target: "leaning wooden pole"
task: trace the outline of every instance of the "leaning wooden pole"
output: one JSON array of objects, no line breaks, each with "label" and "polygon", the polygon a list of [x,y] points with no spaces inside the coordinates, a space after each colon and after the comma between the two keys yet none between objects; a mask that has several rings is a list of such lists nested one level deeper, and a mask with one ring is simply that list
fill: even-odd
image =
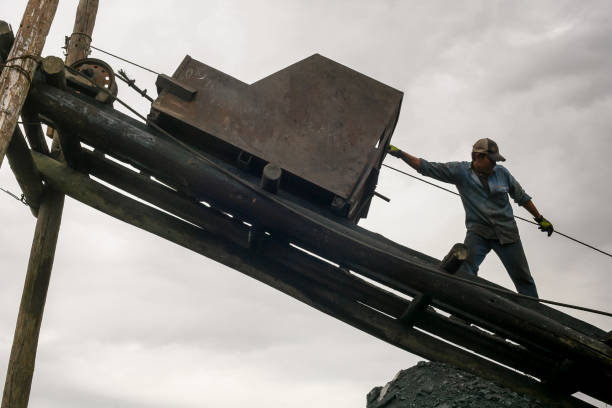
[{"label": "leaning wooden pole", "polygon": [[16,408],[27,407],[33,375],[39,334],[54,255],[62,212],[64,195],[52,189],[46,189],[39,212],[26,277],[6,378],[2,402],[2,408]]},{"label": "leaning wooden pole", "polygon": [[3,161],[6,151],[10,142],[22,107],[27,95],[34,70],[43,47],[58,5],[58,0],[30,0],[27,5],[11,51],[5,64],[5,68],[0,76],[0,167]]},{"label": "leaning wooden pole", "polygon": [[98,0],[79,0],[73,32],[70,37],[67,49],[66,64],[70,65],[79,60],[88,57],[90,50],[90,46],[98,8]]},{"label": "leaning wooden pole", "polygon": [[[33,241],[11,353],[2,401],[2,408],[16,408],[27,407],[34,370],[39,334],[62,216],[65,194],[48,187],[43,195]],[[69,45],[66,60],[68,64],[87,56],[97,13],[98,0],[80,0],[73,31]],[[0,142],[0,164],[6,149]],[[14,122],[23,103],[22,99],[16,112]],[[58,0],[54,1],[54,12]],[[17,48],[17,40],[13,49]],[[30,15],[26,9],[26,16]],[[47,18],[50,25],[51,18]],[[24,100],[27,90],[23,94]],[[1,143],[3,134],[0,134]],[[49,31],[47,26],[45,34]],[[53,145],[57,147],[56,140]]]}]

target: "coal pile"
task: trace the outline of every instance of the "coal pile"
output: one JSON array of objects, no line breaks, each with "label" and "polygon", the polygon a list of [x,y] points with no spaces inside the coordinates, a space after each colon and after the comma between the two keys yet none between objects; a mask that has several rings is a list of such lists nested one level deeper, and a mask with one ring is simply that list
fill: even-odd
[{"label": "coal pile", "polygon": [[499,386],[489,381],[441,363],[429,362],[419,362],[416,366],[399,372],[394,379],[383,387],[375,387],[367,394],[367,408],[460,408],[464,407],[493,408],[505,407],[520,408],[544,408],[543,404],[538,401]]}]

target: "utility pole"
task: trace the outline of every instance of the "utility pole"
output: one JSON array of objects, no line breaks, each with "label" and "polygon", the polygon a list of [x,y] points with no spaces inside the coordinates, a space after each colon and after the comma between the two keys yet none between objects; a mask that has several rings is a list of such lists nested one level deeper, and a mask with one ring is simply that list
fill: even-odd
[{"label": "utility pole", "polygon": [[[7,373],[1,408],[26,408],[28,404],[35,363],[39,335],[61,221],[64,202],[64,194],[46,186],[42,198],[33,240],[28,266]],[[67,65],[87,56],[98,8],[98,0],[79,0],[73,32],[70,38],[66,60]],[[56,132],[54,132],[54,147],[59,149]],[[1,149],[1,159],[4,153]]]}]

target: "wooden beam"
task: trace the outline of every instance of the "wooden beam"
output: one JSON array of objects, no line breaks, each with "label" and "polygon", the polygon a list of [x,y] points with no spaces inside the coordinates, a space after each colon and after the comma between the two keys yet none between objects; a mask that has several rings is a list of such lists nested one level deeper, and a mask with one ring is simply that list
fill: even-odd
[{"label": "wooden beam", "polygon": [[267,247],[260,252],[253,252],[147,205],[136,201],[110,189],[69,168],[65,165],[46,156],[34,152],[34,160],[49,184],[76,199],[107,214],[192,250],[261,281],[319,310],[401,348],[431,360],[443,361],[502,384],[517,391],[534,394],[544,400],[569,407],[582,405],[571,397],[554,395],[534,381],[528,378],[424,333],[407,327],[394,319],[358,303],[333,287],[329,287],[323,282],[311,278],[297,267],[307,256],[294,249],[288,249],[292,262],[280,262],[276,255],[281,244],[268,241]]},{"label": "wooden beam", "polygon": [[31,110],[31,107],[26,103],[22,109],[21,114],[24,123],[23,126],[30,148],[35,151],[45,154],[49,154],[49,150],[45,136],[41,126],[40,120],[37,113]]},{"label": "wooden beam", "polygon": [[49,84],[64,90],[66,89],[66,82],[65,67],[64,62],[58,57],[52,56],[48,56],[42,59],[41,65],[41,69],[45,77],[45,81]]},{"label": "wooden beam", "polygon": [[43,47],[57,8],[58,0],[29,0],[22,19],[21,24],[6,63],[9,69],[5,69],[0,76],[0,166],[1,166],[7,149],[14,132],[20,112],[26,98],[35,67]]},{"label": "wooden beam", "polygon": [[241,222],[231,218],[188,197],[181,193],[176,192],[162,184],[154,181],[149,177],[128,169],[123,166],[92,152],[83,149],[80,154],[83,158],[82,163],[82,170],[120,189],[138,197],[193,224],[198,226],[211,233],[227,239],[239,245],[246,247],[249,228]]},{"label": "wooden beam", "polygon": [[43,190],[42,180],[38,171],[32,159],[31,154],[19,127],[15,127],[14,134],[7,150],[7,155],[10,166],[23,193],[27,203],[33,215],[37,217]]},{"label": "wooden beam", "polygon": [[81,153],[81,148],[79,140],[69,129],[53,129],[53,136],[54,144],[58,144],[64,161],[67,162],[70,167],[77,168],[81,162],[80,151]]},{"label": "wooden beam", "polygon": [[[0,56],[5,60],[9,53],[14,41],[14,35],[10,26],[7,22],[0,20]],[[4,61],[1,62],[4,63]]]}]

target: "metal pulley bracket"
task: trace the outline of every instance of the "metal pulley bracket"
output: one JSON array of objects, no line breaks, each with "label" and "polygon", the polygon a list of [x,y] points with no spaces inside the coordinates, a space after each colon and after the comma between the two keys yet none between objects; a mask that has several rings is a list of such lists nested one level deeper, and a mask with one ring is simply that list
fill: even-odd
[{"label": "metal pulley bracket", "polygon": [[[79,71],[80,75],[67,71],[66,78],[70,86],[74,88],[78,91],[90,96],[100,102],[111,104],[117,95],[118,90],[115,75],[111,67],[105,62],[101,60],[92,58],[86,58],[77,61],[71,65],[72,69]],[[105,91],[99,88],[105,89]]]}]

